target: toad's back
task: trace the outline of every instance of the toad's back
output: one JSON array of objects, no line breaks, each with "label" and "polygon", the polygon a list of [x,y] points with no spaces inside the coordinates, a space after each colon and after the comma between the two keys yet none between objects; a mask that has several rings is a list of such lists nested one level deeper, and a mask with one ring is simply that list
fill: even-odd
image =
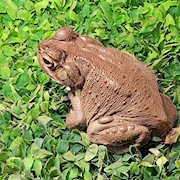
[{"label": "toad's back", "polygon": [[[94,44],[91,48],[91,52],[85,48],[83,52],[78,55],[77,62],[80,65],[84,64],[84,60],[85,61],[90,64],[90,70],[86,78],[85,83],[83,87],[82,94],[83,100],[84,113],[88,122],[99,118],[105,115],[117,115],[131,120],[136,119],[139,124],[141,120],[146,123],[148,122],[144,120],[157,119],[155,118],[166,120],[166,116],[164,112],[161,98],[158,90],[158,86],[154,75],[148,67],[131,56],[125,53],[109,48],[104,48],[102,47],[98,49]],[[88,53],[88,60],[82,55],[86,53],[86,58]]]}]

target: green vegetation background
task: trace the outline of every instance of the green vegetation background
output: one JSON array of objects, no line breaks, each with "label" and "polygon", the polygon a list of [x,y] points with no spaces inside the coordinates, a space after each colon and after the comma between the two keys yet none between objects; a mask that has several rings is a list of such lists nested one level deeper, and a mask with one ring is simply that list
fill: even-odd
[{"label": "green vegetation background", "polygon": [[68,110],[68,105],[65,88],[58,85],[47,77],[38,64],[36,55],[37,45],[42,39],[52,37],[56,29],[63,26],[69,26],[83,34],[89,35],[101,41],[104,45],[125,50],[134,55],[140,60],[148,64],[152,68],[157,75],[160,88],[163,92],[171,97],[178,110],[180,110],[180,30],[180,0],[174,0],[81,0],[77,1],[63,0],[0,0],[0,119],[0,179],[19,180],[77,179],[83,179],[87,180],[96,179],[100,180],[105,179],[117,180],[122,179],[167,179],[169,180],[180,179],[180,141],[171,146],[159,145],[142,154],[136,149],[132,147],[130,153],[122,155],[114,155],[108,154],[104,146],[91,145],[85,133],[77,130],[70,131],[66,129],[64,120]]}]

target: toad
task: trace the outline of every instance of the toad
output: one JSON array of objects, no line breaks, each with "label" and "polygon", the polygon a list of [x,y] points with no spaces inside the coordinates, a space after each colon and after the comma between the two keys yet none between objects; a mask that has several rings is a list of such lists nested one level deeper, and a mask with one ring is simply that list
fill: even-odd
[{"label": "toad", "polygon": [[137,147],[141,147],[148,143],[151,138],[155,136],[162,138],[166,144],[173,143],[177,137],[177,131],[171,130],[177,117],[177,111],[169,98],[159,91],[158,85],[154,74],[144,63],[139,61],[134,57],[125,52],[122,52],[114,48],[108,48],[96,40],[88,36],[82,36],[75,32],[70,27],[62,27],[56,31],[54,38],[50,39],[44,40],[38,45],[38,59],[41,66],[45,73],[58,83],[67,86],[69,90],[68,95],[72,105],[69,113],[66,118],[66,124],[69,129],[75,128],[82,129],[87,129],[87,134],[92,143],[107,145],[108,150],[113,153],[124,153],[129,151],[129,146],[133,145]]}]

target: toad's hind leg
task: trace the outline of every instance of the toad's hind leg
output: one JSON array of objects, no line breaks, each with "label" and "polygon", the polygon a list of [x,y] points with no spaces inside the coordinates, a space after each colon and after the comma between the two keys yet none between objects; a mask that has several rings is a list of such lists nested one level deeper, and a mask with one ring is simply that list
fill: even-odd
[{"label": "toad's hind leg", "polygon": [[87,130],[87,133],[92,143],[107,145],[108,151],[114,153],[119,154],[124,153],[129,151],[129,146],[132,145],[137,146],[135,147],[140,147],[146,144],[150,139],[150,134],[151,134],[147,127],[135,124],[131,122],[125,120],[124,121],[122,117],[112,116],[105,116],[107,117],[103,117],[98,120],[91,122],[90,123]]},{"label": "toad's hind leg", "polygon": [[171,128],[173,127],[174,123],[178,117],[178,114],[176,109],[169,97],[161,93],[160,93],[163,104],[164,109],[167,116],[170,127]]},{"label": "toad's hind leg", "polygon": [[166,127],[167,127],[165,132],[166,134],[166,136],[164,138],[164,143],[167,144],[171,144],[177,142],[178,138],[180,134],[180,125],[177,127],[176,128],[172,128],[174,125],[175,120],[178,118],[178,114],[176,109],[172,102],[171,102],[170,98],[165,95],[161,93],[160,93],[163,104],[164,109],[167,116],[167,121],[168,119],[167,123]]}]

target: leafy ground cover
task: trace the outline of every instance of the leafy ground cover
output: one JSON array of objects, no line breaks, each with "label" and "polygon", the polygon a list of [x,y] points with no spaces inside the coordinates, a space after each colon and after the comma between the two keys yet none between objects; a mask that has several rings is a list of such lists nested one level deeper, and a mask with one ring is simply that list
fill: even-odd
[{"label": "leafy ground cover", "polygon": [[82,34],[87,34],[99,40],[106,46],[114,47],[125,50],[134,55],[140,60],[148,64],[155,72],[159,80],[160,89],[166,94],[170,96],[179,111],[180,109],[180,65],[179,61],[180,49],[180,2],[177,0],[153,0],[147,1],[141,0],[137,1],[133,0],[81,0],[77,1],[63,0],[0,0],[0,7],[0,124],[0,179],[18,180],[37,179],[35,180],[64,179],[83,179],[88,180],[95,179],[99,180],[108,179],[114,180],[125,179],[167,179],[169,180],[180,179],[180,141],[171,146],[166,146],[161,144],[154,146],[142,152],[132,147],[130,153],[119,155],[108,154],[105,146],[98,146],[90,143],[85,133],[77,130],[71,131],[67,130],[64,122],[69,106],[66,95],[66,88],[58,85],[47,77],[38,64],[36,55],[37,45],[42,39],[52,37],[56,29],[62,26],[70,26]]}]

